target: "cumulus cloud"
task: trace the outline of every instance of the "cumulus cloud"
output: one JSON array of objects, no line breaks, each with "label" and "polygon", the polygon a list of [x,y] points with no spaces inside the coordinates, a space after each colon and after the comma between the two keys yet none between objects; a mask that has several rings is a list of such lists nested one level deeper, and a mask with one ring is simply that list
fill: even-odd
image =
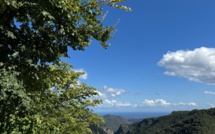
[{"label": "cumulus cloud", "polygon": [[106,94],[99,92],[101,91],[95,91],[97,92],[99,97],[103,98],[107,98],[107,95]]},{"label": "cumulus cloud", "polygon": [[158,105],[163,106],[167,106],[171,105],[171,104],[162,99],[150,100],[146,99],[143,101],[143,105],[144,104],[148,106],[157,106]]},{"label": "cumulus cloud", "polygon": [[98,91],[98,96],[102,98],[111,98],[119,96],[127,91],[123,89],[121,89],[113,88],[105,86],[101,89],[98,89],[97,93]]},{"label": "cumulus cloud", "polygon": [[81,69],[74,69],[75,72],[81,72],[85,73],[81,75],[80,78],[81,79],[87,80],[86,79],[88,78],[88,74],[87,73],[84,69],[80,68]]},{"label": "cumulus cloud", "polygon": [[103,104],[98,107],[113,108],[135,108],[152,107],[150,108],[155,107],[167,107],[171,108],[182,107],[198,107],[198,105],[194,102],[182,103],[184,102],[176,103],[171,103],[166,101],[162,99],[158,99],[152,100],[146,99],[141,103],[134,104],[129,102],[124,102],[114,99],[104,99],[103,102]]},{"label": "cumulus cloud", "polygon": [[189,106],[199,106],[194,102],[190,102],[186,104]]},{"label": "cumulus cloud", "polygon": [[205,94],[208,94],[215,95],[215,92],[209,91],[204,91]]},{"label": "cumulus cloud", "polygon": [[103,103],[104,106],[109,107],[128,107],[135,106],[130,103],[126,102],[125,103],[115,100],[111,100],[105,99]]},{"label": "cumulus cloud", "polygon": [[125,102],[119,101],[115,99],[113,99],[121,95],[127,91],[123,89],[114,88],[106,86],[102,87],[104,88],[98,89],[97,88],[98,97],[97,95],[98,99],[102,99],[103,101],[103,105],[102,103],[101,107],[116,108],[131,107],[137,106],[136,105],[136,104],[134,105],[128,102]]},{"label": "cumulus cloud", "polygon": [[173,104],[173,105],[178,106],[199,106],[194,102],[192,102],[186,103],[181,102],[177,104]]},{"label": "cumulus cloud", "polygon": [[121,94],[127,92],[123,89],[110,88],[106,86],[104,86],[103,90],[104,88],[104,92],[105,91],[109,93],[110,93],[111,96],[114,97],[121,95]]},{"label": "cumulus cloud", "polygon": [[193,50],[179,50],[175,52],[169,52],[162,56],[164,57],[158,62],[158,65],[165,67],[167,71],[164,73],[167,75],[178,76],[186,78],[192,81],[201,82],[215,85],[215,48],[211,48],[201,47],[202,48],[197,48]]},{"label": "cumulus cloud", "polygon": [[176,103],[170,103],[165,100],[161,99],[150,100],[146,99],[142,102],[144,106],[198,106],[195,102],[183,103],[184,102]]}]

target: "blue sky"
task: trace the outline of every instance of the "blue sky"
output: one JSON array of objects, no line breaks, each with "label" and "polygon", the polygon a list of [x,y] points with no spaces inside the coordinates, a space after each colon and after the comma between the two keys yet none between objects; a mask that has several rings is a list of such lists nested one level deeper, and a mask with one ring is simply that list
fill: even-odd
[{"label": "blue sky", "polygon": [[120,18],[120,20],[116,27],[116,31],[114,34],[114,38],[109,41],[110,45],[107,50],[103,49],[95,40],[85,51],[69,51],[71,58],[66,60],[77,70],[86,72],[86,75],[80,80],[96,88],[99,94],[98,98],[103,100],[103,104],[93,110],[97,112],[168,112],[176,110],[185,110],[210,108],[215,106],[215,7],[215,0],[128,0],[124,4],[132,8],[133,12],[127,12],[111,8],[104,8],[109,13],[103,22],[108,26],[116,24]]}]

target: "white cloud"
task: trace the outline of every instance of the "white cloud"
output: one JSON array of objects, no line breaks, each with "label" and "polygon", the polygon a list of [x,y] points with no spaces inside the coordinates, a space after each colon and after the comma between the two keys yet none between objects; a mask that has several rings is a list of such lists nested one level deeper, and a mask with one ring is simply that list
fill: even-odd
[{"label": "white cloud", "polygon": [[128,107],[135,106],[137,105],[133,105],[127,102],[123,102],[125,103],[115,100],[113,100],[105,99],[103,103],[103,106],[106,107]]},{"label": "white cloud", "polygon": [[199,106],[194,102],[190,102],[186,104],[189,106]]},{"label": "white cloud", "polygon": [[111,108],[122,108],[135,107],[138,105],[136,104],[132,104],[128,102],[125,102],[119,101],[115,99],[112,98],[116,98],[126,92],[127,91],[123,89],[113,88],[105,86],[103,88],[99,89],[97,89],[98,96],[93,96],[97,99],[102,99],[103,101],[103,103],[98,107],[102,108],[100,107]]},{"label": "white cloud", "polygon": [[208,94],[215,95],[215,92],[209,91],[204,91],[205,94]]},{"label": "white cloud", "polygon": [[97,89],[99,90],[97,91],[99,95],[98,96],[102,98],[111,98],[119,96],[127,91],[123,89],[112,88],[105,86],[101,89]]},{"label": "white cloud", "polygon": [[118,96],[125,92],[127,92],[123,89],[111,88],[110,88],[106,86],[103,87],[103,88],[106,92],[111,93],[111,96],[114,97]]},{"label": "white cloud", "polygon": [[164,57],[157,63],[161,66],[165,67],[168,70],[164,73],[167,75],[177,76],[184,77],[192,81],[201,82],[209,84],[214,84],[215,86],[215,48],[211,48],[201,47],[202,48],[197,48],[191,51],[189,50],[179,50],[175,52],[169,52],[162,56]]},{"label": "white cloud", "polygon": [[102,93],[98,91],[95,92],[97,92],[99,97],[103,98],[107,98],[106,94]]},{"label": "white cloud", "polygon": [[80,78],[81,79],[87,80],[86,79],[88,78],[88,74],[87,73],[84,69],[80,68],[81,69],[74,69],[75,72],[81,72],[85,73],[81,75]]},{"label": "white cloud", "polygon": [[178,103],[170,103],[165,100],[161,99],[150,100],[146,99],[142,102],[143,104],[143,106],[196,106],[194,107],[199,106],[197,104],[193,102],[185,103],[182,102]]},{"label": "white cloud", "polygon": [[146,99],[143,101],[143,105],[144,104],[148,106],[158,106],[156,105],[164,106],[168,106],[171,104],[162,99],[150,100]]}]

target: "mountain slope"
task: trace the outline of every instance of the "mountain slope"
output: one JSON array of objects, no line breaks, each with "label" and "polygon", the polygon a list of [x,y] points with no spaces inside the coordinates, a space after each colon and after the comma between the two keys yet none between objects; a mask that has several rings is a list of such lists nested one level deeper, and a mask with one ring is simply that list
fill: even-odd
[{"label": "mountain slope", "polygon": [[103,117],[103,118],[105,121],[104,125],[109,127],[110,128],[111,128],[115,131],[117,131],[121,124],[130,124],[130,122],[128,121],[129,120],[121,116],[110,115],[106,115],[104,116]]},{"label": "mountain slope", "polygon": [[114,134],[114,132],[116,132],[122,123],[123,124],[130,124],[130,122],[128,121],[129,120],[121,116],[110,115],[106,115],[104,116],[103,117],[103,118],[105,122],[105,123],[100,125],[100,127],[99,127],[92,125],[90,127],[92,130],[94,134],[98,134],[96,133],[103,134]]},{"label": "mountain slope", "polygon": [[156,118],[152,118],[146,119],[138,123],[121,125],[117,132],[114,134],[214,134],[215,132],[215,109],[209,109],[207,110],[201,110],[185,111],[173,112],[169,115]]}]

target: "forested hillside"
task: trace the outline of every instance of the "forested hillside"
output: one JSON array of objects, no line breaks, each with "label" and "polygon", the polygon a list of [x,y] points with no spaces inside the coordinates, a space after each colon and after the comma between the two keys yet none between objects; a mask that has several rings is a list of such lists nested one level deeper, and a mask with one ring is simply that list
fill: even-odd
[{"label": "forested hillside", "polygon": [[214,134],[215,132],[215,108],[211,108],[213,109],[203,110],[183,111],[172,112],[170,115],[154,118],[145,119],[141,122],[127,125],[125,124],[120,126],[119,130],[114,134]]}]

